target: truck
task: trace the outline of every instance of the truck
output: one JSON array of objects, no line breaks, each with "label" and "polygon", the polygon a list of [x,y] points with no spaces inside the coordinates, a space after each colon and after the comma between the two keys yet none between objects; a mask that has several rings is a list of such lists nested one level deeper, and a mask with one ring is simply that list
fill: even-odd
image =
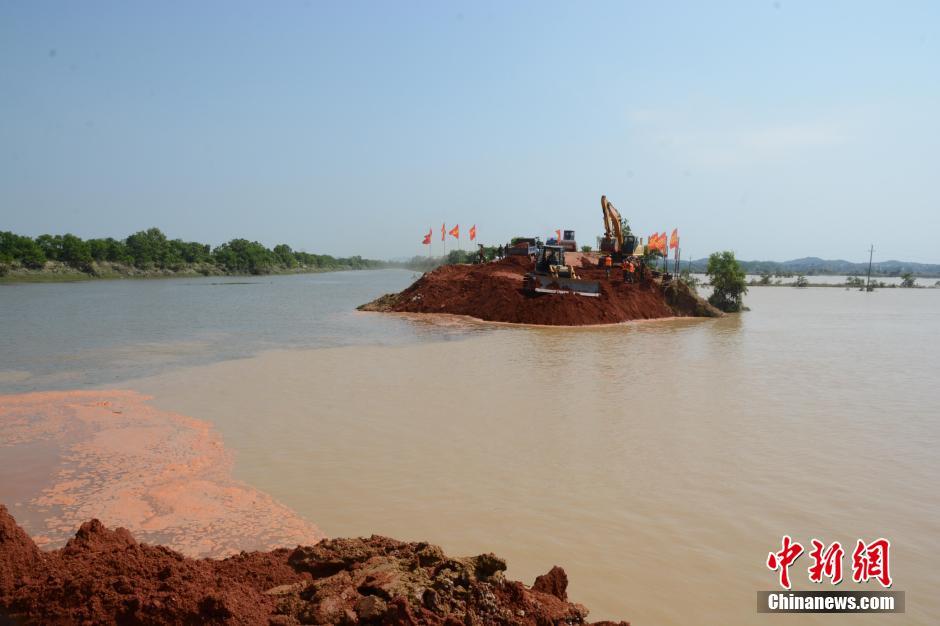
[{"label": "truck", "polygon": [[516,237],[512,239],[511,244],[507,251],[507,256],[535,256],[538,252],[541,241],[537,238]]},{"label": "truck", "polygon": [[562,246],[566,251],[573,252],[577,252],[578,249],[575,237],[575,230],[562,230],[562,239],[551,238],[547,240],[547,244]]}]

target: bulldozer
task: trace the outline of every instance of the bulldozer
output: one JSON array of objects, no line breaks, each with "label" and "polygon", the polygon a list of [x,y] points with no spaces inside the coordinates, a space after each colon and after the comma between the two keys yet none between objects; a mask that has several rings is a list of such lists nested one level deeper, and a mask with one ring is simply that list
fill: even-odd
[{"label": "bulldozer", "polygon": [[536,257],[534,270],[524,276],[524,289],[531,292],[555,294],[574,294],[592,297],[598,297],[600,293],[600,285],[597,281],[585,280],[580,278],[573,267],[565,263],[565,247],[558,245],[540,245]]},{"label": "bulldozer", "polygon": [[605,235],[600,241],[600,251],[611,255],[613,261],[619,263],[624,258],[636,254],[636,237],[631,234],[624,235],[623,228],[624,223],[620,214],[611,202],[607,199],[606,195],[602,195],[601,202],[604,219]]}]

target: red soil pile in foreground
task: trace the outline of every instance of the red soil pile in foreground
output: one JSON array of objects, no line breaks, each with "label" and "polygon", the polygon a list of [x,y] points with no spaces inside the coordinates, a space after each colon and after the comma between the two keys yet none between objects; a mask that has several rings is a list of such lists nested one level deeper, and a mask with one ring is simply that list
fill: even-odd
[{"label": "red soil pile in foreground", "polygon": [[646,279],[638,283],[623,283],[621,269],[615,268],[607,280],[604,270],[596,267],[584,267],[576,269],[581,278],[600,281],[600,297],[591,297],[569,294],[543,294],[529,293],[523,290],[523,276],[533,268],[528,258],[510,257],[500,261],[479,265],[445,265],[427,273],[405,290],[397,294],[388,294],[358,308],[364,311],[459,314],[489,321],[544,325],[574,326],[617,323],[634,320],[684,316],[716,317],[722,315],[719,311],[691,292],[684,284],[675,282],[666,289],[648,274]]},{"label": "red soil pile in foreground", "polygon": [[138,543],[126,529],[109,530],[96,520],[85,523],[63,549],[41,552],[4,507],[0,504],[0,623],[47,624],[119,623],[124,624],[374,624],[452,625],[491,624],[583,624],[588,611],[583,606],[567,602],[565,571],[557,567],[537,579],[532,588],[504,578],[505,561],[491,554],[459,559],[448,557],[438,547],[425,543],[406,543],[383,537],[325,540],[313,546],[240,554],[223,560],[189,559],[165,547]]}]

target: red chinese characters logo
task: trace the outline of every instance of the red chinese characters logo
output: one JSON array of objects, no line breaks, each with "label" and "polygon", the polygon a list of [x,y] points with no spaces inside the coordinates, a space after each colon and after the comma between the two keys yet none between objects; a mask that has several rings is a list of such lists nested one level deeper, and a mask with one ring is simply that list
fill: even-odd
[{"label": "red chinese characters logo", "polygon": [[821,583],[824,576],[829,578],[833,585],[838,585],[842,580],[842,559],[845,553],[841,545],[838,541],[831,544],[827,549],[821,541],[812,538],[813,550],[809,553],[814,562],[808,569],[810,582]]},{"label": "red chinese characters logo", "polygon": [[890,576],[889,563],[890,541],[880,538],[866,545],[860,538],[852,555],[853,571],[853,581],[858,582],[866,582],[872,578],[876,579],[884,588],[891,587],[892,581]]},{"label": "red chinese characters logo", "polygon": [[[877,580],[883,587],[888,588],[893,584],[890,574],[890,541],[880,538],[866,544],[862,539],[858,540],[852,555],[852,580],[857,583],[864,583],[872,579]],[[841,543],[837,541],[827,546],[823,541],[815,538],[811,540],[812,550],[808,553],[813,562],[807,569],[810,582],[822,583],[824,578],[828,578],[832,585],[838,585],[843,579],[843,559],[846,553]],[[770,570],[779,572],[779,584],[786,589],[791,589],[789,568],[803,553],[804,547],[787,535],[783,535],[781,543],[781,551],[769,553],[766,564]]]},{"label": "red chinese characters logo", "polygon": [[803,545],[792,541],[789,535],[785,535],[782,539],[782,551],[769,553],[767,561],[767,567],[774,571],[779,570],[779,582],[781,586],[787,589],[791,587],[788,570],[790,565],[803,553]]}]

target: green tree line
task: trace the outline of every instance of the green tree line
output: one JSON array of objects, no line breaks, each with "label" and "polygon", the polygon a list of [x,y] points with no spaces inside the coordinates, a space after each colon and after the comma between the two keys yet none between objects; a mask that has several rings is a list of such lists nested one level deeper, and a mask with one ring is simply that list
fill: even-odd
[{"label": "green tree line", "polygon": [[357,269],[370,269],[388,266],[384,261],[365,259],[359,256],[337,258],[329,255],[321,255],[291,250],[290,246],[282,244],[270,249],[258,242],[245,239],[235,239],[214,248],[207,244],[170,239],[157,227],[132,234],[122,241],[112,238],[82,239],[72,234],[58,235],[41,235],[35,238],[0,230],[0,266],[42,269],[48,261],[60,262],[83,272],[95,273],[96,264],[107,262],[145,270],[164,270],[177,271],[190,267],[215,268],[224,273],[262,274],[293,269],[314,270]]}]

